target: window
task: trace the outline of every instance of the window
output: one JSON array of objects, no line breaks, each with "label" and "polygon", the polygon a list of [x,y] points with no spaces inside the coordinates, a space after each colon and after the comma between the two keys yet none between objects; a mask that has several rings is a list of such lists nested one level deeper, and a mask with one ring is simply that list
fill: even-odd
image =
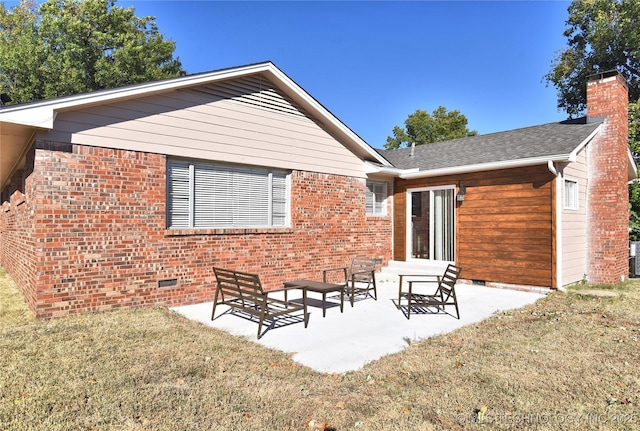
[{"label": "window", "polygon": [[289,172],[273,169],[218,163],[169,159],[167,163],[167,223],[169,228],[241,228],[286,227],[289,219]]},{"label": "window", "polygon": [[381,216],[386,215],[386,207],[385,203],[387,192],[387,184],[383,182],[367,181],[366,184],[367,189],[366,194],[366,214],[370,216]]},{"label": "window", "polygon": [[564,179],[564,205],[565,209],[578,209],[578,183],[575,181]]}]

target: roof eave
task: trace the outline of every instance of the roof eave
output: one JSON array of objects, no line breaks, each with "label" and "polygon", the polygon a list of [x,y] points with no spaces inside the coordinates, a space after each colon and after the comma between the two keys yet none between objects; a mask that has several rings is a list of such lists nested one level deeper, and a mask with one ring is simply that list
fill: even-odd
[{"label": "roof eave", "polygon": [[[600,132],[603,127],[602,123],[570,153],[569,161],[574,162],[577,160],[577,154]],[[632,181],[638,178],[637,175],[637,166],[634,159],[630,148],[627,148],[628,168],[628,180]]]},{"label": "roof eave", "polygon": [[398,176],[402,179],[414,179],[467,173],[507,169],[530,166],[541,165],[545,165],[550,161],[555,162],[566,161],[570,161],[570,154],[558,154],[560,155],[542,156],[538,157],[503,161],[451,167],[428,170],[421,170],[417,172],[406,172]]},{"label": "roof eave", "polygon": [[577,154],[599,133],[603,126],[601,124],[596,128],[570,153],[570,158],[569,160],[573,162],[577,160]]},{"label": "roof eave", "polygon": [[[246,66],[172,78],[108,89],[44,100],[0,108],[0,120],[27,125],[35,125],[27,117],[33,117],[34,112],[41,112],[49,114],[46,121],[53,121],[55,112],[71,108],[75,109],[98,104],[111,102],[143,95],[153,94],[202,84],[221,79],[227,79],[248,74],[264,72],[276,67],[270,61]],[[44,124],[44,120],[39,123]]]},{"label": "roof eave", "polygon": [[273,77],[278,81],[285,83],[287,88],[293,92],[287,94],[307,110],[320,114],[323,119],[328,120],[328,124],[324,124],[332,131],[355,143],[357,146],[367,157],[384,166],[393,167],[393,165],[368,144],[305,90],[274,65],[270,63],[271,67],[266,73]]},{"label": "roof eave", "polygon": [[264,62],[245,66],[179,77],[88,93],[0,108],[0,122],[8,122],[52,130],[57,112],[67,109],[76,109],[93,105],[106,103],[169,91],[252,74],[263,73],[274,80],[281,90],[291,97],[305,109],[320,118],[331,131],[355,146],[357,153],[386,166],[393,166],[327,109],[271,62]]},{"label": "roof eave", "polygon": [[408,174],[418,172],[418,168],[404,169],[391,166],[383,166],[372,163],[367,161],[365,164],[365,173],[370,174],[384,174],[396,176],[400,177],[404,174]]}]

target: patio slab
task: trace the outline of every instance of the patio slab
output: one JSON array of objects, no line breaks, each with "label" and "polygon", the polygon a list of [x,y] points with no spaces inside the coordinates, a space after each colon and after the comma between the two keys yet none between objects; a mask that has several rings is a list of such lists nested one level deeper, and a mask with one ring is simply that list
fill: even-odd
[{"label": "patio slab", "polygon": [[212,302],[171,308],[176,312],[190,319],[227,332],[236,336],[241,336],[270,348],[293,354],[293,360],[320,372],[342,373],[359,369],[368,363],[386,355],[402,351],[412,342],[452,331],[463,326],[478,322],[489,317],[496,312],[523,307],[542,298],[544,294],[463,284],[456,285],[461,320],[446,314],[411,314],[411,319],[407,320],[404,314],[396,308],[398,289],[397,281],[386,280],[378,282],[378,301],[372,299],[356,300],[354,307],[350,306],[345,298],[344,313],[340,313],[339,300],[334,297],[327,297],[326,317],[322,318],[321,295],[310,292],[308,305],[309,325],[305,329],[301,319],[288,319],[263,333],[261,339],[257,339],[257,322],[235,313],[226,306],[219,306],[216,311],[216,318],[211,322]]}]

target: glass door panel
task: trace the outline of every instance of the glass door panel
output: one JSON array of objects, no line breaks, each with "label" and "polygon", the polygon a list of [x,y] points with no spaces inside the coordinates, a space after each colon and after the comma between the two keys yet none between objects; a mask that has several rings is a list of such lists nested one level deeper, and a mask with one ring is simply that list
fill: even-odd
[{"label": "glass door panel", "polygon": [[411,192],[412,212],[411,216],[412,238],[411,257],[419,259],[430,259],[430,195],[428,191]]},{"label": "glass door panel", "polygon": [[410,257],[414,259],[424,259],[444,261],[455,261],[455,188],[447,189],[439,189],[415,191],[410,192],[411,211],[410,218]]},{"label": "glass door panel", "polygon": [[455,198],[453,189],[446,189],[444,190],[437,190],[433,191],[433,222],[432,226],[434,242],[433,247],[434,252],[433,255],[435,260],[446,261],[454,261],[454,222]]}]

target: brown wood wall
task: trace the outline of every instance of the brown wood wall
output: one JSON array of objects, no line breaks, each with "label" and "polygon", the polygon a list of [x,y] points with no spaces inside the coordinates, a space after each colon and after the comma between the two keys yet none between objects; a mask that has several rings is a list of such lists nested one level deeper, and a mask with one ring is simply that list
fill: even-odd
[{"label": "brown wood wall", "polygon": [[456,218],[456,261],[463,269],[463,279],[523,285],[555,286],[555,268],[553,256],[555,252],[553,209],[554,195],[553,176],[544,165],[515,169],[509,169],[433,178],[409,180],[396,180],[394,202],[394,260],[406,260],[406,189],[410,188],[446,185],[466,186],[465,201],[457,203]]}]

